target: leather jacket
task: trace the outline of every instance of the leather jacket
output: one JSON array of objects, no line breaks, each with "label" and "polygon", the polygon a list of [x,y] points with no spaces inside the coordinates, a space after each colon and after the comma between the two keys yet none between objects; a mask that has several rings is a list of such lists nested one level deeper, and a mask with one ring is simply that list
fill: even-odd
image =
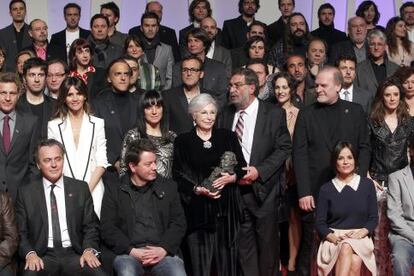
[{"label": "leather jacket", "polygon": [[375,125],[371,120],[369,123],[372,152],[370,168],[370,176],[375,180],[379,182],[385,181],[383,182],[387,185],[388,175],[403,168],[408,165],[408,157],[407,153],[409,136],[414,132],[414,118],[409,118],[409,119],[399,124],[392,134],[390,130],[384,121],[379,125]]},{"label": "leather jacket", "polygon": [[0,192],[0,214],[1,218],[0,229],[0,267],[3,267],[11,262],[13,256],[17,249],[18,243],[18,237],[17,224],[15,214],[14,205],[12,200],[8,193],[4,192]]}]

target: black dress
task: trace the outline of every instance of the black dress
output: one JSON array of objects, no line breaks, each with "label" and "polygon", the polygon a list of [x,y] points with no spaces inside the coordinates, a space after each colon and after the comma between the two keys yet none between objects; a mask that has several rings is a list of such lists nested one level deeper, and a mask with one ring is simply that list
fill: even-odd
[{"label": "black dress", "polygon": [[194,186],[201,184],[204,179],[209,177],[214,168],[220,164],[220,158],[225,151],[235,152],[238,163],[234,169],[238,180],[245,174],[241,168],[246,166],[240,145],[235,134],[229,130],[223,129],[213,129],[210,141],[212,147],[206,147],[204,141],[197,136],[195,129],[191,131],[180,135],[176,138],[174,146],[173,176],[178,185],[178,189],[181,197],[186,216],[188,228],[185,245],[187,246],[189,260],[185,260],[186,264],[191,263],[192,275],[209,275],[213,261],[219,275],[237,275],[237,250],[236,239],[242,207],[239,190],[237,184],[229,184],[222,190],[220,199],[211,199],[205,196],[197,195],[193,192]]}]

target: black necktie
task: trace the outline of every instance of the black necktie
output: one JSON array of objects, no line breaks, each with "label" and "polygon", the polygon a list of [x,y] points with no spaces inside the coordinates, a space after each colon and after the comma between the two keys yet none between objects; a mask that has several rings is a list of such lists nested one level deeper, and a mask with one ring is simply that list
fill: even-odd
[{"label": "black necktie", "polygon": [[58,248],[62,247],[61,231],[60,228],[58,211],[57,206],[56,198],[53,189],[57,186],[54,184],[51,185],[50,197],[51,217],[52,223],[53,243],[54,248]]},{"label": "black necktie", "polygon": [[9,121],[10,117],[7,115],[6,115],[3,120],[3,143],[6,154],[8,154],[10,150],[11,144],[11,137]]}]

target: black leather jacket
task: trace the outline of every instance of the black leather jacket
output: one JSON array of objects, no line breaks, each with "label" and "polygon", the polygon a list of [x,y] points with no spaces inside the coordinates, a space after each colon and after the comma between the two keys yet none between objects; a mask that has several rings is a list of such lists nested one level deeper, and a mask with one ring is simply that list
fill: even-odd
[{"label": "black leather jacket", "polygon": [[413,134],[414,128],[414,118],[410,118],[397,126],[393,134],[384,122],[379,125],[375,125],[373,121],[369,122],[371,144],[372,150],[372,155],[370,167],[370,176],[375,180],[379,182],[385,181],[385,185],[388,179],[388,175],[403,168],[408,165],[408,156],[407,152],[408,144],[408,137]]}]

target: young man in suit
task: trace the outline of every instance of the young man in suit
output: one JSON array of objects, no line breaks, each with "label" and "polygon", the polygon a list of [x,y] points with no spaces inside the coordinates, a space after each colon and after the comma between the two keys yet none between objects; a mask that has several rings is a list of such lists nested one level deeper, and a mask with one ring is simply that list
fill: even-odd
[{"label": "young man in suit", "polygon": [[123,48],[125,43],[125,40],[127,36],[127,34],[120,32],[116,29],[116,26],[119,21],[120,17],[120,10],[118,6],[113,2],[108,2],[101,5],[100,13],[106,17],[108,18],[109,24],[108,32],[109,40],[110,42]]},{"label": "young man in suit", "polygon": [[326,66],[316,75],[315,88],[317,102],[300,110],[296,123],[293,141],[293,163],[295,170],[300,208],[303,212],[302,219],[302,240],[297,262],[296,270],[299,275],[310,275],[311,262],[316,248],[314,232],[315,203],[320,187],[335,176],[335,170],[331,165],[331,154],[338,141],[349,141],[357,153],[359,168],[358,174],[365,176],[368,170],[370,157],[370,143],[366,115],[360,105],[346,101],[341,100],[338,95],[343,81],[340,71],[336,67]]},{"label": "young man in suit", "polygon": [[128,166],[128,174],[120,179],[117,186],[111,187],[104,195],[101,222],[102,237],[105,245],[112,251],[107,254],[114,256],[113,267],[118,276],[151,274],[156,276],[171,275],[177,276],[186,275],[183,261],[176,255],[186,230],[186,221],[183,209],[181,205],[176,183],[161,177],[157,177],[156,168],[156,148],[148,139],[134,140],[128,147],[126,155],[126,162]]},{"label": "young man in suit", "polygon": [[0,190],[9,192],[15,201],[18,187],[28,182],[34,167],[34,162],[32,162],[32,154],[37,142],[37,119],[29,114],[23,112],[16,108],[17,103],[20,96],[20,83],[16,78],[15,73],[5,73],[0,75],[0,131],[1,135],[0,158]]},{"label": "young man in suit", "polygon": [[205,17],[200,23],[200,27],[206,31],[211,41],[210,48],[206,55],[209,58],[223,63],[226,67],[226,73],[228,77],[230,77],[232,68],[232,64],[231,55],[229,50],[219,45],[217,38],[219,34],[219,29],[217,28],[217,24],[214,18],[210,17]]},{"label": "young man in suit", "polygon": [[20,236],[19,255],[24,261],[24,275],[106,275],[100,267],[100,262],[97,257],[99,242],[99,229],[98,220],[95,214],[91,195],[87,183],[63,176],[64,148],[57,140],[49,139],[40,142],[35,151],[35,158],[40,174],[32,179],[30,185],[26,185],[19,189],[16,204],[16,210]]},{"label": "young man in suit", "polygon": [[26,93],[18,100],[18,108],[31,115],[37,117],[39,126],[39,140],[42,139],[47,138],[47,125],[52,116],[52,111],[53,113],[56,100],[44,94],[45,89],[46,87],[47,63],[39,58],[30,58],[25,63],[23,67],[23,79],[26,89]]},{"label": "young man in suit", "polygon": [[254,17],[260,7],[259,0],[239,0],[238,7],[239,12],[241,15],[236,18],[224,21],[223,26],[222,38],[223,46],[230,49],[241,47],[245,44],[246,40],[246,34],[248,31],[248,27],[255,19]]},{"label": "young man in suit", "polygon": [[278,8],[281,14],[280,18],[276,21],[267,26],[267,29],[266,29],[268,37],[270,44],[269,46],[272,47],[278,40],[284,36],[285,29],[287,28],[287,23],[289,16],[293,13],[295,6],[295,0],[278,0]]},{"label": "young man in suit", "polygon": [[239,255],[242,275],[276,275],[279,268],[279,246],[277,214],[277,209],[281,188],[279,178],[291,149],[291,141],[286,122],[286,114],[282,109],[256,99],[258,92],[258,79],[255,72],[250,69],[240,68],[234,71],[230,80],[229,89],[229,99],[230,105],[223,109],[219,119],[219,126],[235,131],[238,135],[245,160],[250,165],[245,168],[246,174],[239,183],[244,205],[242,222],[239,234]]},{"label": "young man in suit", "polygon": [[400,170],[389,175],[387,199],[387,215],[390,220],[391,228],[389,238],[392,249],[391,259],[393,264],[393,271],[394,275],[410,275],[414,265],[412,257],[414,254],[414,177],[413,179],[414,171],[414,164],[413,160],[414,150],[414,140],[412,135],[409,141],[410,164],[401,170]]},{"label": "young man in suit", "polygon": [[[177,42],[177,37],[174,29],[168,27],[160,24],[159,26],[159,31],[160,41],[165,44],[171,46],[175,60],[177,61],[181,59],[179,46]],[[163,13],[163,7],[159,1],[151,1],[146,4],[145,12],[151,12],[155,13],[158,17],[161,24]],[[142,37],[141,26],[135,26],[129,30],[128,35],[134,35]]]},{"label": "young man in suit", "polygon": [[[212,96],[226,96],[224,95],[214,95],[213,92],[205,89],[201,87],[201,81],[204,75],[203,67],[203,63],[197,56],[190,56],[181,60],[181,76],[183,84],[181,86],[173,88],[169,90],[163,91],[164,107],[165,105],[169,120],[169,128],[177,134],[184,133],[190,131],[194,126],[193,119],[188,112],[188,106],[190,101],[195,97],[201,93],[206,93],[213,94]],[[217,99],[222,107],[224,104],[224,97]]]},{"label": "young man in suit", "polygon": [[66,28],[63,30],[54,34],[52,34],[50,44],[54,45],[55,47],[59,48],[59,52],[64,53],[64,56],[59,57],[69,64],[71,62],[68,60],[70,45],[71,47],[72,42],[79,38],[83,38],[87,39],[91,32],[80,27],[79,28],[79,23],[81,15],[81,8],[78,4],[74,3],[69,3],[64,6],[63,13],[66,24]]},{"label": "young man in suit", "polygon": [[16,69],[16,65],[15,58],[18,52],[27,47],[31,45],[32,42],[28,32],[29,26],[24,22],[26,13],[26,3],[22,0],[12,0],[9,4],[9,12],[12,18],[12,24],[0,30],[0,46],[4,49],[6,53],[5,68],[7,72],[14,72]]},{"label": "young man in suit", "polygon": [[[208,58],[206,55],[210,49],[211,41],[206,31],[200,28],[194,28],[187,33],[187,51],[192,55],[196,56],[203,61],[203,68],[204,74],[202,82],[202,87],[211,91],[215,91],[217,96],[225,94],[226,92],[228,80],[226,76],[226,69],[224,64],[218,61]],[[177,62],[173,68],[173,72],[172,87],[177,87],[182,85],[181,72],[181,63]]]},{"label": "young man in suit", "polygon": [[342,75],[343,79],[342,87],[339,93],[340,98],[347,101],[354,102],[360,104],[365,112],[369,114],[372,103],[374,99],[371,94],[367,91],[353,84],[356,77],[356,71],[357,65],[355,56],[349,55],[351,56],[341,55],[337,61],[336,66],[340,71]]}]

